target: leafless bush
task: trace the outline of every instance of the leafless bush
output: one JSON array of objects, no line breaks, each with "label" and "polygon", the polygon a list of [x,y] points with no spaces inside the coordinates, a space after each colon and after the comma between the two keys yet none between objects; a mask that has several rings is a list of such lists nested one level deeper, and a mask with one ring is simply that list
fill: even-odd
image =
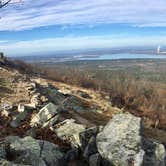
[{"label": "leafless bush", "polygon": [[15,61],[15,66],[21,71],[25,73],[31,74],[36,74],[48,79],[82,87],[92,89],[94,90],[110,96],[110,102],[112,102],[112,105],[122,108],[122,106],[125,110],[129,111],[138,116],[146,116],[150,118],[155,126],[155,121],[158,120],[160,121],[159,126],[166,128],[166,123],[164,119],[166,118],[166,90],[160,87],[160,83],[156,83],[148,81],[145,79],[138,79],[134,77],[130,74],[124,71],[123,72],[119,71],[115,73],[110,76],[109,74],[104,71],[96,71],[94,68],[93,71],[88,69],[84,70],[80,68],[70,67],[63,65],[59,65],[55,67],[49,68],[35,67],[40,65],[30,65],[25,63],[21,61]]},{"label": "leafless bush", "polygon": [[95,76],[93,76],[92,72],[88,70],[84,70],[72,67],[62,66],[58,66],[58,67],[46,70],[46,76],[50,79],[54,80],[87,88],[102,92],[110,96],[112,104],[121,108],[123,107],[127,110],[130,111],[136,115],[141,116],[147,116],[151,118],[155,124],[156,119],[160,119],[162,126],[166,127],[166,123],[163,123],[165,116],[166,103],[164,98],[166,98],[166,94],[165,93],[161,95],[160,88],[160,84],[155,84],[144,79],[139,80],[135,78],[127,72],[119,72],[115,74],[110,77],[103,71],[95,71]]}]

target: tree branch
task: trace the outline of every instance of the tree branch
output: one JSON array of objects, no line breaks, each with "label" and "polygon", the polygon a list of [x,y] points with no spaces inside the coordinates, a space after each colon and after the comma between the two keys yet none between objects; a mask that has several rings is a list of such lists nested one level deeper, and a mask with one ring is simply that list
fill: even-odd
[{"label": "tree branch", "polygon": [[0,8],[2,8],[11,2],[13,0],[7,0],[9,1],[2,3],[4,2],[0,1]]}]

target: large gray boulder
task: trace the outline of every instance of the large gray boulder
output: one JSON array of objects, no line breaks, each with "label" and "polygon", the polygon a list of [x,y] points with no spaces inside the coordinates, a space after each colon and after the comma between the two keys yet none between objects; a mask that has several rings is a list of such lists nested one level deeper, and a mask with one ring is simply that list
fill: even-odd
[{"label": "large gray boulder", "polygon": [[15,160],[13,161],[16,163],[29,165],[36,166],[46,166],[45,162],[44,162],[40,156],[41,150],[39,143],[34,139],[31,137],[26,137],[22,139],[18,137],[10,136],[6,138],[6,140],[9,145],[9,151],[12,156],[14,156]]},{"label": "large gray boulder", "polygon": [[130,114],[117,114],[119,115],[115,115],[113,119],[106,125],[102,132],[100,132],[97,136],[97,147],[99,152],[101,156],[105,159],[111,164],[121,166],[127,166],[132,165],[137,166],[141,166],[143,162],[144,151],[142,148],[142,138],[140,134],[141,130],[141,119],[133,116]]},{"label": "large gray boulder", "polygon": [[61,140],[66,141],[70,143],[71,143],[72,146],[77,147],[81,147],[81,143],[79,135],[81,132],[85,130],[85,126],[84,125],[75,123],[75,120],[73,119],[68,119],[64,121],[56,125],[58,126],[54,129],[53,129],[56,134]]},{"label": "large gray boulder", "polygon": [[[41,109],[38,114],[33,117],[31,121],[31,126],[40,125],[45,127],[46,126],[50,124],[53,125],[57,120],[59,118],[56,116],[58,113],[58,106],[53,104],[54,103],[50,103],[48,104]],[[49,122],[50,120],[50,123]]]},{"label": "large gray boulder", "polygon": [[147,140],[149,139],[143,137],[142,130],[143,130],[141,122],[141,118],[136,117],[130,114],[119,114],[114,116],[114,117],[97,136],[97,145],[98,151],[104,160],[105,163],[109,163],[109,165],[128,166],[132,165],[135,166],[165,166],[166,153],[163,145],[153,140]]},{"label": "large gray boulder", "polygon": [[54,145],[54,144],[49,142],[40,140],[36,140],[31,137],[28,136],[23,138],[20,138],[16,136],[10,136],[6,138],[6,144],[10,145],[9,146],[8,153],[12,156],[13,156],[14,161],[13,162],[15,163],[28,165],[35,166],[58,166],[59,161],[63,158],[64,154],[60,149],[58,145]]}]

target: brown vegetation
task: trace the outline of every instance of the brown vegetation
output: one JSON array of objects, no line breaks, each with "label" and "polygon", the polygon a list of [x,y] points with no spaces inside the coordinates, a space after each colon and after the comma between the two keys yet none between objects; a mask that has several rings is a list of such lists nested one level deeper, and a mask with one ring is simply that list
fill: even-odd
[{"label": "brown vegetation", "polygon": [[96,71],[95,78],[91,72],[87,70],[82,70],[77,68],[62,66],[58,66],[57,68],[49,69],[45,69],[44,76],[49,79],[66,83],[79,86],[86,88],[92,89],[100,92],[105,95],[109,95],[113,106],[116,106],[132,113],[137,116],[145,117],[144,119],[150,121],[149,125],[155,127],[162,128],[166,128],[166,123],[164,119],[166,119],[166,90],[163,84],[151,82],[144,79],[137,79],[125,71],[114,74],[111,78],[106,75],[103,71]]},{"label": "brown vegetation", "polygon": [[153,127],[162,128],[166,129],[166,88],[164,84],[159,82],[152,82],[143,78],[138,79],[126,71],[119,71],[111,75],[107,75],[108,73],[103,70],[88,69],[69,66],[63,65],[58,65],[57,67],[49,68],[50,67],[44,68],[39,65],[33,65],[27,64],[21,61],[16,61],[11,64],[21,72],[32,75],[37,75],[48,79],[65,83],[82,87],[92,89],[101,93],[103,97],[108,96],[110,97],[110,101],[112,105],[121,108],[125,111],[131,112],[133,115],[144,117],[145,121],[147,121],[148,125]]}]

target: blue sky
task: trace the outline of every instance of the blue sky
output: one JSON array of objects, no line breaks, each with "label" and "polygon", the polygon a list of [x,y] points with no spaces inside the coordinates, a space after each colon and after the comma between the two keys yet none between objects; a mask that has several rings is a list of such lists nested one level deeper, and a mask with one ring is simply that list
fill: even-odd
[{"label": "blue sky", "polygon": [[[46,0],[24,0],[23,5],[16,4],[12,4],[0,10],[0,51],[3,51],[11,56],[14,55],[27,55],[77,49],[93,49],[122,47],[141,46],[149,46],[166,45],[166,0]],[[18,0],[13,0],[14,2]]]}]

